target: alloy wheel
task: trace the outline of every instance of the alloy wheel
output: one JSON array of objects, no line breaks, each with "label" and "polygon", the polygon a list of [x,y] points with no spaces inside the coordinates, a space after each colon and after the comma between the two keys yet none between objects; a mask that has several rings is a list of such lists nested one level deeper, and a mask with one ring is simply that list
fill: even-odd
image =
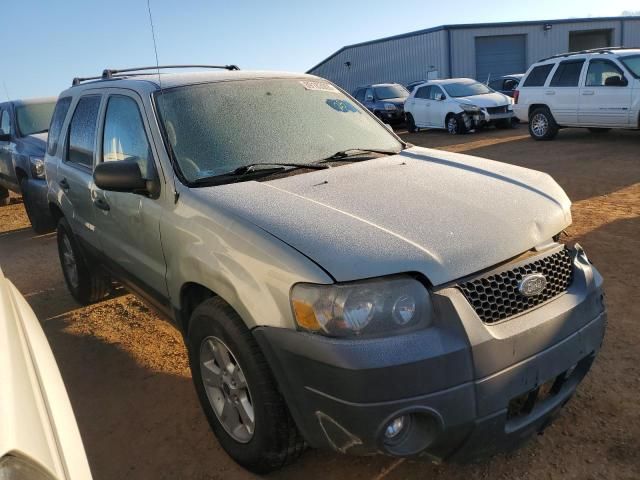
[{"label": "alloy wheel", "polygon": [[447,124],[447,129],[450,134],[457,134],[458,132],[458,123],[457,119],[453,116],[451,116],[448,121]]},{"label": "alloy wheel", "polygon": [[202,341],[199,354],[201,375],[205,390],[211,406],[218,420],[228,434],[235,440],[241,443],[247,443],[252,439],[255,429],[255,414],[250,390],[244,374],[235,356],[223,341],[216,337],[210,336]]},{"label": "alloy wheel", "polygon": [[69,282],[73,288],[78,288],[79,284],[77,263],[75,257],[75,255],[69,237],[65,234],[62,240],[62,265]]},{"label": "alloy wheel", "polygon": [[534,115],[531,121],[531,129],[536,137],[544,137],[548,130],[549,126],[549,122],[545,114],[539,113]]}]

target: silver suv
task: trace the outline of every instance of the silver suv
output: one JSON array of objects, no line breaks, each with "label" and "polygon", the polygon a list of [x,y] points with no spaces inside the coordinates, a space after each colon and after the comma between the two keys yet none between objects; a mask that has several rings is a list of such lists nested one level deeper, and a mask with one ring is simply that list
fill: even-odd
[{"label": "silver suv", "polygon": [[79,303],[96,302],[106,296],[114,277],[166,315],[184,332],[195,388],[212,429],[225,450],[242,465],[258,473],[273,470],[298,457],[306,444],[352,454],[426,455],[439,460],[470,460],[513,447],[545,426],[572,395],[601,347],[606,320],[601,277],[580,247],[560,244],[559,235],[571,222],[570,201],[548,174],[469,156],[414,147],[403,142],[354,99],[326,80],[308,75],[241,71],[229,66],[221,71],[150,74],[145,71],[105,71],[100,79],[78,79],[60,95],[54,118],[62,119],[58,135],[51,135],[46,165],[50,207],[58,221],[58,245],[65,281]]}]

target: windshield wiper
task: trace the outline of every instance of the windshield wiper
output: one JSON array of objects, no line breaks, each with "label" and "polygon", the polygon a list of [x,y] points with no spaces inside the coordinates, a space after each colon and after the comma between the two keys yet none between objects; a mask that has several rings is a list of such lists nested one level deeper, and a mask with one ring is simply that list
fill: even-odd
[{"label": "windshield wiper", "polygon": [[317,162],[317,164],[321,164],[325,162],[336,160],[340,160],[351,156],[358,155],[365,153],[372,153],[386,155],[395,155],[400,152],[388,150],[369,149],[365,148],[349,148],[351,149],[342,150],[337,152],[332,155]]},{"label": "windshield wiper", "polygon": [[[207,185],[211,186],[234,182],[244,179],[250,179],[263,176],[267,176],[281,171],[302,168],[316,169],[317,170],[331,168],[326,165],[320,165],[316,163],[286,163],[275,162],[263,163],[257,162],[240,166],[231,171],[216,175],[200,178],[190,183],[193,185]],[[271,168],[255,168],[263,165]]]}]

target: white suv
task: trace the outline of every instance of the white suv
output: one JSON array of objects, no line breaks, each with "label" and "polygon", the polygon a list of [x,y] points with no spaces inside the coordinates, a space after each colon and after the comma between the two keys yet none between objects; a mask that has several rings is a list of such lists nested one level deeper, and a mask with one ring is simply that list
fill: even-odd
[{"label": "white suv", "polygon": [[613,128],[639,129],[640,97],[640,49],[607,48],[558,55],[539,61],[530,67],[514,96],[515,101],[514,110],[517,117],[522,121],[529,121],[529,132],[535,140],[549,140],[554,138],[561,127],[586,127],[595,132],[603,132]]}]

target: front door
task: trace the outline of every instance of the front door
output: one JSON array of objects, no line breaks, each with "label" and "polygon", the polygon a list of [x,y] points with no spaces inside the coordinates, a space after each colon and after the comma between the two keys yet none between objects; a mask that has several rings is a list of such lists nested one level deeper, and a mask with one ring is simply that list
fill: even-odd
[{"label": "front door", "polygon": [[0,139],[0,187],[16,190],[18,187],[13,164],[12,155],[14,147],[11,137],[12,133],[11,123],[11,114],[8,104],[5,108],[0,107],[0,132],[4,135],[9,135],[9,137],[4,139]]},{"label": "front door", "polygon": [[580,89],[579,85],[585,59],[570,60],[559,62],[545,93],[550,97],[548,103],[556,122],[560,125],[574,126],[578,124],[578,109],[580,93]]},{"label": "front door", "polygon": [[[138,287],[138,292],[160,307],[166,306],[167,292],[165,278],[166,267],[161,243],[159,226],[162,209],[157,200],[141,194],[107,191],[96,188],[94,206],[96,228],[100,237],[101,248],[106,262],[122,280],[129,280],[133,288]],[[138,96],[127,91],[114,90],[107,98],[98,141],[98,162],[136,161],[145,179],[152,180],[158,176],[153,154],[148,139],[152,137],[144,125],[145,110]]]},{"label": "front door", "polygon": [[632,86],[620,67],[610,60],[602,59],[592,59],[589,63],[583,87],[581,88],[579,114],[579,121],[581,126],[624,127],[629,126],[632,120],[630,112],[632,93]]},{"label": "front door", "polygon": [[430,125],[435,127],[442,128],[445,126],[445,118],[448,111],[446,96],[440,86],[432,85],[429,94],[430,103],[428,108],[429,122]]}]

